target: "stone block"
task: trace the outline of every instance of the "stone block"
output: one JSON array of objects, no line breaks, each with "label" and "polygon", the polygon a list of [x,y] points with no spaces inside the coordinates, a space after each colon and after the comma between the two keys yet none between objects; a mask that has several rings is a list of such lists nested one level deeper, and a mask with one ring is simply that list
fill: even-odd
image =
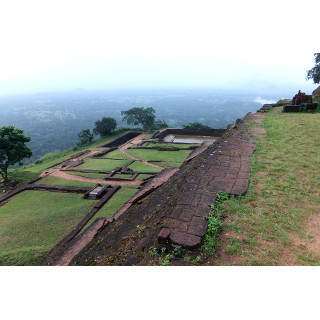
[{"label": "stone block", "polygon": [[182,208],[175,208],[172,212],[170,216],[172,218],[178,219],[182,212]]},{"label": "stone block", "polygon": [[230,163],[230,168],[240,168],[241,166],[241,162],[239,161],[233,161],[231,162]]},{"label": "stone block", "polygon": [[166,218],[164,222],[163,227],[171,229],[177,228],[180,225],[181,221],[177,219],[171,218]]},{"label": "stone block", "polygon": [[158,235],[158,241],[161,242],[159,243],[164,242],[169,239],[169,238],[171,231],[170,229],[166,228],[162,228]]},{"label": "stone block", "polygon": [[206,234],[208,223],[209,222],[202,217],[195,217],[197,216],[193,217],[188,228],[187,233],[192,234],[197,236],[202,237]]},{"label": "stone block", "polygon": [[194,196],[194,197],[191,204],[193,207],[196,207],[199,203],[201,201],[201,197],[202,193],[198,194],[200,193],[196,193]]},{"label": "stone block", "polygon": [[241,185],[235,185],[232,189],[231,194],[238,195],[242,195],[246,194],[247,190],[247,186]]},{"label": "stone block", "polygon": [[183,192],[177,202],[178,205],[191,205],[193,197],[193,194],[185,192]]},{"label": "stone block", "polygon": [[247,186],[249,183],[249,178],[238,178],[235,183],[235,185],[240,185]]},{"label": "stone block", "polygon": [[209,205],[199,205],[196,209],[195,216],[202,217],[209,216],[210,213],[212,209],[211,209]]},{"label": "stone block", "polygon": [[[238,168],[232,167],[234,168],[229,168],[227,175],[228,174],[238,174],[239,170],[239,168]],[[241,166],[240,169],[241,171]]]},{"label": "stone block", "polygon": [[201,198],[201,203],[204,204],[214,204],[216,199],[216,195],[215,191],[214,193],[208,193],[210,192],[203,194]]},{"label": "stone block", "polygon": [[185,185],[183,190],[187,192],[194,192],[197,188],[197,184],[188,183]]},{"label": "stone block", "polygon": [[199,182],[199,184],[204,186],[208,185],[211,181],[212,180],[212,176],[211,175],[207,175],[203,177],[202,178]]},{"label": "stone block", "polygon": [[176,232],[177,231],[185,232],[188,228],[190,223],[188,222],[182,222],[182,220],[178,227],[175,228]]},{"label": "stone block", "polygon": [[228,167],[230,163],[231,162],[224,161],[220,163],[220,166],[224,167]]},{"label": "stone block", "polygon": [[183,208],[182,212],[179,218],[182,221],[187,222],[191,221],[192,217],[194,216],[195,210],[192,208]]},{"label": "stone block", "polygon": [[183,232],[178,231],[174,231],[172,232],[171,232],[169,237],[172,242],[183,247],[184,248],[189,249],[193,249],[201,245],[201,237]]},{"label": "stone block", "polygon": [[197,184],[200,180],[202,176],[197,174],[194,174],[187,179],[188,183],[190,183]]},{"label": "stone block", "polygon": [[250,175],[250,174],[251,173],[247,172],[240,171],[237,178],[242,179],[249,179]]}]

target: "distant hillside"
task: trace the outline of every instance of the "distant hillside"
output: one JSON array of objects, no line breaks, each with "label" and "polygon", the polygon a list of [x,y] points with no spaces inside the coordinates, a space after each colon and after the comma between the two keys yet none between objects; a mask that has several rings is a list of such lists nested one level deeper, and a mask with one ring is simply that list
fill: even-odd
[{"label": "distant hillside", "polygon": [[92,129],[95,122],[105,116],[114,117],[120,126],[127,124],[122,122],[121,111],[134,107],[147,107],[152,106],[156,111],[157,119],[165,120],[170,127],[181,127],[184,123],[201,122],[214,128],[226,128],[228,124],[234,123],[237,118],[241,118],[248,112],[256,111],[262,105],[254,101],[259,96],[253,95],[243,95],[232,92],[221,93],[210,90],[179,90],[110,92],[93,92],[81,90],[75,90],[70,92],[62,93],[55,92],[7,97],[0,98],[0,126],[13,125],[24,130],[26,135],[30,136],[32,140],[29,145],[34,155],[29,161],[37,159],[47,153],[63,151],[75,145],[78,140],[77,134],[84,129]]}]

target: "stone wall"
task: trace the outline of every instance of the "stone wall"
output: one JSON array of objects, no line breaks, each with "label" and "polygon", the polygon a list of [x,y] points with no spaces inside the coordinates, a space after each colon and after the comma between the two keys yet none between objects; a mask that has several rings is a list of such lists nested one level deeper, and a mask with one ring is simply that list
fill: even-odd
[{"label": "stone wall", "polygon": [[101,146],[100,147],[100,148],[105,147],[117,147],[134,138],[142,133],[143,132],[137,131],[130,131],[121,136],[108,143]]},{"label": "stone wall", "polygon": [[287,105],[283,107],[283,112],[298,112],[315,111],[317,109],[318,105],[318,103],[311,103],[307,104],[303,105],[305,106],[299,105]]},{"label": "stone wall", "polygon": [[207,129],[203,128],[201,129],[173,128],[169,128],[164,130],[159,131],[153,135],[152,139],[158,139],[162,140],[163,139],[168,135],[170,134],[175,135],[183,135],[202,136],[206,136],[219,137],[223,135],[225,133],[226,129]]}]

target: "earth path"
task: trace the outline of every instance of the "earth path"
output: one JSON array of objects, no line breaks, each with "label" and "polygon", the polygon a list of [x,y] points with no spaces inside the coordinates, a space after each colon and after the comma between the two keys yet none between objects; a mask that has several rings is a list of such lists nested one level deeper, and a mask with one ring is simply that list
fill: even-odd
[{"label": "earth path", "polygon": [[139,185],[143,182],[142,180],[126,181],[109,180],[99,179],[95,179],[87,178],[79,176],[71,175],[59,170],[56,170],[52,172],[48,175],[54,176],[68,180],[78,181],[85,182],[98,183],[102,184],[108,183],[112,185]]},{"label": "earth path", "polygon": [[142,138],[146,136],[146,133],[143,133],[138,136],[127,142],[121,146],[119,147],[119,151],[125,155],[126,156],[134,160],[140,161],[145,164],[156,168],[162,169],[164,168],[153,164],[152,164],[145,160],[138,158],[135,157],[127,153],[126,150],[133,145],[141,143],[143,140]]}]

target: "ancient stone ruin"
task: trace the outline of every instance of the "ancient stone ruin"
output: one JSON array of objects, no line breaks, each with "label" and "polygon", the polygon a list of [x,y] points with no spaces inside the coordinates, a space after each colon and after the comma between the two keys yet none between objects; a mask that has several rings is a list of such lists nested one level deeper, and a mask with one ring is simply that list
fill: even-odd
[{"label": "ancient stone ruin", "polygon": [[312,95],[306,95],[306,94],[301,92],[301,90],[299,90],[298,94],[297,94],[293,97],[292,104],[293,105],[300,105],[304,103],[312,103]]},{"label": "ancient stone ruin", "polygon": [[283,109],[284,112],[310,112],[314,111],[318,108],[318,104],[317,102],[313,102],[313,96],[311,95],[307,95],[299,90],[298,94],[295,95],[292,100],[292,105],[285,105]]},{"label": "ancient stone ruin", "polygon": [[271,110],[272,106],[273,105],[268,104],[264,104],[259,110],[256,111],[259,112],[269,112]]}]

